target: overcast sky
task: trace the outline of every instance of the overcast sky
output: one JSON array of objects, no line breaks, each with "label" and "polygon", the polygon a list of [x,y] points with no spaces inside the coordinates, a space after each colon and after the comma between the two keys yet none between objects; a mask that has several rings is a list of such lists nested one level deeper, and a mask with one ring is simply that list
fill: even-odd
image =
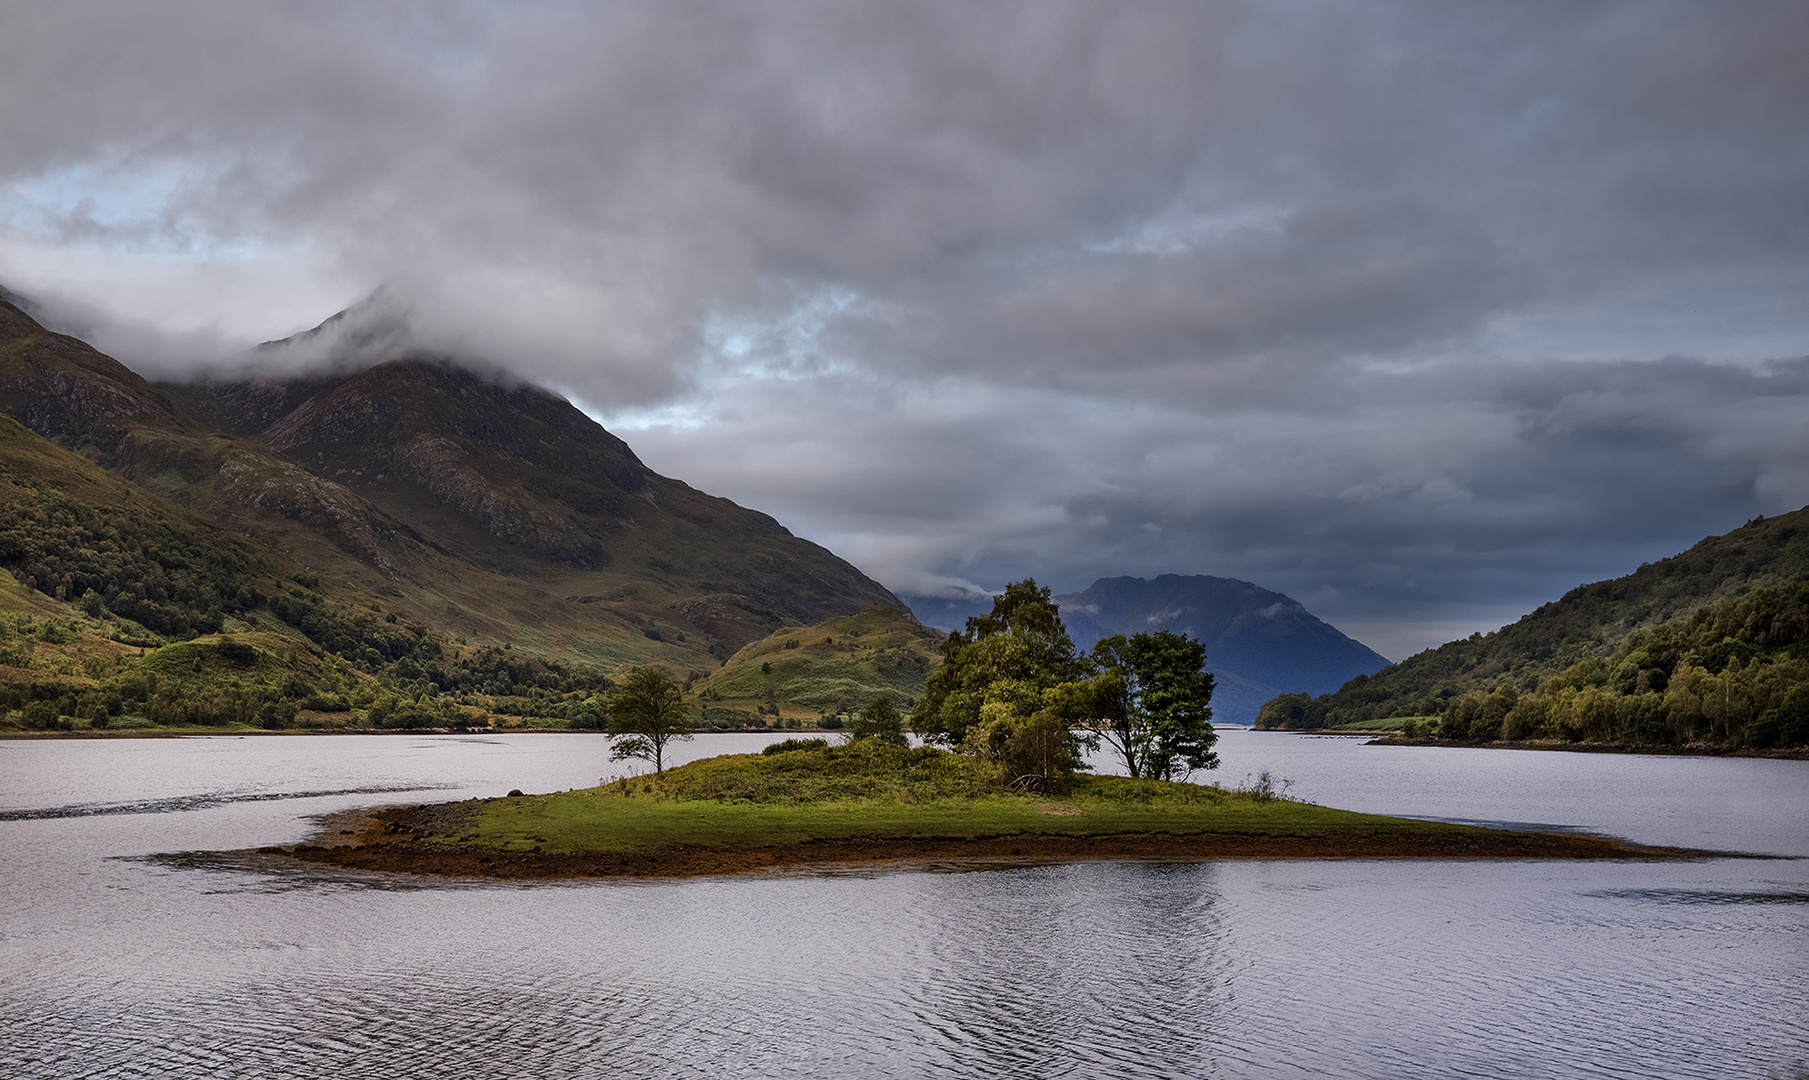
[{"label": "overcast sky", "polygon": [[564,392],[628,440],[656,470],[771,513],[905,595],[959,597],[1030,574],[1064,592],[1113,574],[1205,573],[1277,588],[1391,658],[1515,618],[1556,595],[1809,498],[1809,3],[1786,2],[1035,2],[203,3],[58,2],[0,4],[0,278],[147,375],[230,363],[247,344],[307,327],[383,286],[421,344],[487,360]]}]

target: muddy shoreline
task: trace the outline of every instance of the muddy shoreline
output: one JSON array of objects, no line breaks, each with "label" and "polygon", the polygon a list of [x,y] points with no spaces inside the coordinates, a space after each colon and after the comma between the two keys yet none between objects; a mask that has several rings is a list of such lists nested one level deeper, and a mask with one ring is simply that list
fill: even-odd
[{"label": "muddy shoreline", "polygon": [[1593,834],[1498,832],[1444,836],[1386,834],[1324,837],[1228,833],[1122,835],[1090,837],[1016,835],[965,839],[862,838],[748,847],[672,847],[652,851],[568,853],[465,847],[435,841],[455,834],[471,808],[457,804],[356,810],[326,819],[318,836],[296,846],[258,849],[257,854],[365,871],[513,881],[679,878],[804,870],[930,868],[1088,861],[1141,861],[1417,859],[1468,860],[1677,860],[1726,856],[1724,852],[1646,846]]}]

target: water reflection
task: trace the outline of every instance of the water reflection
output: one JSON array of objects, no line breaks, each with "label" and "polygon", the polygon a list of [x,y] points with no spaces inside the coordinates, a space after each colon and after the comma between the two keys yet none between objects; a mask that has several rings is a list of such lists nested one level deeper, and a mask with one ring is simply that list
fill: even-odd
[{"label": "water reflection", "polygon": [[974,885],[926,909],[934,925],[924,927],[926,962],[910,967],[916,978],[896,989],[912,1006],[905,1029],[933,1032],[937,1066],[956,1073],[976,1059],[996,1063],[1007,1073],[1026,1076],[1099,1075],[1110,1065],[1123,1075],[1195,1075],[1212,1056],[1215,1034],[1213,999],[1223,967],[1223,930],[1210,866],[1084,864],[1002,872],[969,882]]},{"label": "water reflection", "polygon": [[[1283,863],[1026,865],[943,873],[862,870],[669,883],[469,883],[334,871],[282,859],[219,853],[301,840],[317,816],[373,802],[548,790],[593,781],[606,751],[586,736],[488,740],[213,740],[137,748],[73,743],[1,747],[0,910],[0,1076],[44,1080],[84,1077],[1090,1076],[1643,1077],[1793,1076],[1809,1062],[1809,1009],[1800,988],[1809,963],[1809,862],[1717,860],[1678,864]],[[1645,840],[1804,853],[1799,810],[1809,799],[1803,763],[1581,758],[1440,751],[1418,754],[1231,733],[1222,747],[1231,776],[1271,767],[1316,801],[1437,816],[1459,813],[1590,826]],[[685,745],[697,755],[758,745],[737,737]],[[88,806],[139,806],[133,813],[43,813]]]}]

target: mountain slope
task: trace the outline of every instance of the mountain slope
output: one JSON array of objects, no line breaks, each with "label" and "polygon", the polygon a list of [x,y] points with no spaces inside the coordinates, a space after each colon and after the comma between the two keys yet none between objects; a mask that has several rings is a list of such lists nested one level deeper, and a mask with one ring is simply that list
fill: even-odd
[{"label": "mountain slope", "polygon": [[0,408],[35,431],[79,451],[173,502],[306,567],[332,587],[379,594],[419,623],[442,632],[607,666],[652,661],[699,673],[784,624],[810,624],[877,605],[902,606],[889,592],[819,546],[792,536],[770,518],[649,471],[627,447],[556,395],[525,386],[506,386],[441,360],[406,358],[335,374],[155,387],[77,339],[48,332],[17,307],[0,300]]},{"label": "mountain slope", "polygon": [[49,332],[17,306],[0,297],[0,408],[33,431],[73,448],[83,448],[111,465],[134,434],[142,432],[199,435],[203,429],[182,416],[140,376],[78,339]]},{"label": "mountain slope", "polygon": [[[1748,724],[1780,706],[1796,684],[1809,684],[1809,513],[1809,508],[1750,523],[1617,579],[1583,585],[1499,631],[1444,644],[1313,700],[1299,695],[1265,705],[1261,726],[1306,729],[1392,716],[1439,716],[1446,734],[1464,737],[1604,737],[1618,730],[1627,741],[1689,741],[1697,736],[1738,743]],[[1593,694],[1592,716],[1579,718],[1566,703],[1584,690]],[[1718,694],[1703,695],[1708,680],[1717,680]],[[1801,704],[1809,711],[1809,685],[1805,685]]]},{"label": "mountain slope", "polygon": [[648,469],[628,446],[557,395],[526,385],[504,386],[444,360],[409,357],[332,379],[162,386],[165,392],[197,416],[233,413],[232,402],[255,398],[290,405],[288,413],[254,433],[240,410],[239,431],[315,474],[343,485],[412,529],[435,549],[504,575],[535,582],[560,594],[607,603],[622,589],[647,588],[667,594],[702,633],[725,644],[723,655],[784,623],[809,624],[876,604],[902,607],[891,593],[830,552],[792,535],[769,516],[700,492]]},{"label": "mountain slope", "polygon": [[1085,650],[1102,637],[1165,629],[1196,638],[1206,645],[1208,667],[1220,684],[1215,694],[1215,717],[1226,722],[1249,723],[1263,703],[1283,692],[1323,693],[1341,686],[1354,675],[1367,674],[1386,666],[1387,659],[1312,615],[1294,599],[1240,580],[1197,575],[1163,575],[1151,580],[1129,577],[1099,579],[1082,592],[1056,596],[1064,621],[1077,645]]}]

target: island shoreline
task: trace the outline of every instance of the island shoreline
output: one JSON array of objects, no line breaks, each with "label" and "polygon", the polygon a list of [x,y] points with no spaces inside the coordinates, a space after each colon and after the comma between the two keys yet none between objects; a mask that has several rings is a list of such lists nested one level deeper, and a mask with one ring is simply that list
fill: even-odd
[{"label": "island shoreline", "polygon": [[458,846],[433,840],[453,832],[469,810],[466,803],[371,808],[331,816],[316,835],[300,845],[260,848],[254,854],[359,871],[506,881],[649,880],[808,871],[895,870],[1105,861],[1198,862],[1229,860],[1485,860],[1672,861],[1741,856],[1737,853],[1651,846],[1588,833],[1487,830],[1447,836],[1378,833],[1335,837],[1225,832],[1124,834],[1093,836],[1025,833],[967,838],[865,837],[758,846],[707,847],[680,845],[641,851],[555,852]]}]

